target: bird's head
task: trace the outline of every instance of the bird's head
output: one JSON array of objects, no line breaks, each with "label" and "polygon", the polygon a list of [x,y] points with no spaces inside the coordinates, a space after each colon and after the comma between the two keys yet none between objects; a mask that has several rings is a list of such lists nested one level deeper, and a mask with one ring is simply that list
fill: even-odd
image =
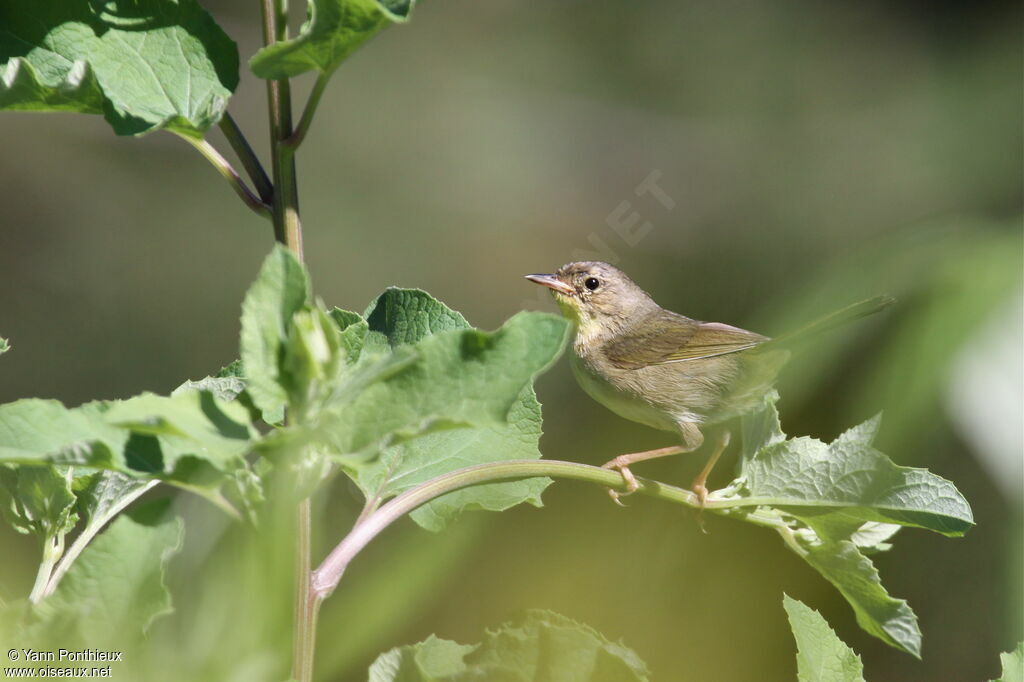
[{"label": "bird's head", "polygon": [[622,271],[607,263],[596,261],[585,261],[566,264],[552,274],[526,274],[527,279],[550,289],[564,315],[576,323],[580,333],[589,336],[616,332],[632,317],[657,306],[651,298]]}]

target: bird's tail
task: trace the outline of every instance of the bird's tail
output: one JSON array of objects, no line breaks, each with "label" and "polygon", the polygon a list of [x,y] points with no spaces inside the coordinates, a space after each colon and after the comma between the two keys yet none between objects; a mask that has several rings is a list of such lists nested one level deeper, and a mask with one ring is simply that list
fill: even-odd
[{"label": "bird's tail", "polygon": [[796,330],[774,338],[762,347],[781,345],[790,345],[795,341],[811,337],[856,320],[876,313],[894,304],[896,300],[892,297],[887,295],[882,295],[854,303],[811,322]]}]

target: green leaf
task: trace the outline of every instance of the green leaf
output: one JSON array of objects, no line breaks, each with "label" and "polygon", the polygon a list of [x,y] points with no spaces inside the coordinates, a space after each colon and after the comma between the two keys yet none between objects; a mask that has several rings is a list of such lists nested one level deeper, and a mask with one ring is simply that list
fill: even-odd
[{"label": "green leaf", "polygon": [[196,381],[188,380],[179,386],[170,394],[172,398],[186,393],[207,391],[221,401],[229,402],[237,399],[246,389],[246,383],[243,377],[239,375],[232,376],[210,376]]},{"label": "green leaf", "polygon": [[64,636],[93,645],[109,641],[114,637],[131,636],[146,630],[153,620],[172,611],[170,595],[164,581],[167,561],[182,548],[183,526],[181,519],[168,515],[169,500],[160,500],[139,507],[121,515],[87,547],[59,584],[54,593],[39,604],[38,609],[46,634]]},{"label": "green leaf", "polygon": [[864,682],[863,669],[860,658],[855,652],[839,639],[823,617],[816,611],[808,607],[801,602],[784,595],[783,604],[798,646],[797,661],[799,682]]},{"label": "green leaf", "polygon": [[31,464],[49,461],[62,461],[66,463],[83,463],[104,462],[100,466],[113,466],[115,458],[120,457],[120,447],[128,435],[106,422],[101,416],[102,406],[98,403],[90,403],[75,409],[68,409],[57,400],[24,399],[0,406],[0,461],[4,460]]},{"label": "green leaf", "polygon": [[854,609],[857,621],[861,628],[891,645],[920,658],[921,635],[916,616],[905,600],[892,598],[881,584],[877,570],[869,559],[850,541],[836,542],[825,541],[811,547],[804,559],[838,589]]},{"label": "green leaf", "polygon": [[74,527],[78,519],[75,509],[75,499],[71,485],[71,472],[58,470],[55,466],[22,466],[0,465],[0,506],[6,519],[18,532],[36,535],[44,540],[64,535]]},{"label": "green leaf", "polygon": [[999,682],[1017,682],[1024,679],[1024,643],[1018,643],[1017,647],[1011,652],[999,654],[1002,666],[1002,674]]},{"label": "green leaf", "polygon": [[41,2],[34,0],[7,0],[0,8],[0,109],[27,111],[71,111],[96,114],[102,113],[118,135],[139,135],[161,128],[198,138],[219,120],[238,81],[238,56],[235,44],[194,0],[113,0],[101,3],[84,0]]},{"label": "green leaf", "polygon": [[0,355],[10,350],[10,346],[8,340],[0,336]]},{"label": "green leaf", "polygon": [[86,528],[104,525],[122,506],[122,501],[138,491],[151,485],[150,480],[133,478],[119,472],[110,470],[99,470],[75,479],[73,488],[77,499],[77,507],[82,517],[87,520]]},{"label": "green leaf", "polygon": [[339,328],[341,345],[349,362],[354,363],[360,358],[369,328],[367,322],[356,313],[335,308],[329,313]]},{"label": "green leaf", "polygon": [[441,639],[432,635],[422,642],[393,649],[379,656],[370,668],[368,682],[400,682],[432,681],[456,679],[466,670],[465,657],[477,647],[470,645],[462,645],[453,641]]},{"label": "green leaf", "polygon": [[557,357],[565,342],[567,326],[563,319],[549,314],[523,312],[513,317],[495,332],[454,329],[427,336],[411,347],[415,354],[415,361],[376,381],[320,420],[316,436],[325,440],[346,463],[358,464],[388,445],[431,431],[458,425],[497,426],[504,424],[511,408],[524,388]]},{"label": "green leaf", "polygon": [[331,73],[354,51],[383,28],[393,23],[405,23],[408,19],[416,0],[310,0],[309,5],[309,17],[296,38],[275,43],[258,51],[249,62],[252,70],[259,78],[274,79],[290,78],[312,70],[327,74]]},{"label": "green leaf", "polygon": [[[353,477],[367,497],[384,499],[398,494],[431,478],[466,466],[507,459],[537,459],[541,457],[538,445],[541,432],[541,411],[531,386],[526,386],[509,410],[503,423],[477,427],[450,428],[429,433],[386,449],[378,459],[354,469]],[[370,349],[398,349],[438,333],[471,328],[464,317],[421,290],[389,288],[370,305],[366,312],[365,346]],[[418,509],[410,515],[414,521],[428,530],[439,531],[463,510],[474,509],[501,511],[524,502],[541,507],[540,494],[551,481],[547,477],[477,486],[445,495]],[[349,317],[347,331],[355,328],[358,322]]]},{"label": "green leaf", "polygon": [[453,310],[424,291],[417,289],[405,289],[392,287],[385,290],[363,313],[369,329],[365,345],[378,349],[392,349],[402,345],[413,344],[428,336],[452,329],[471,329],[471,325],[461,314]]},{"label": "green leaf", "polygon": [[648,680],[648,673],[644,664],[631,649],[619,643],[610,642],[591,628],[554,613],[545,611],[528,611],[524,618],[486,633],[482,642],[474,647],[432,637],[418,644],[394,649],[380,656],[370,669],[369,682],[481,682],[497,680],[504,682],[627,682]]},{"label": "green leaf", "polygon": [[289,335],[293,315],[307,306],[310,301],[310,283],[305,269],[290,250],[278,245],[265,260],[257,278],[248,290],[242,306],[241,359],[246,378],[248,391],[255,405],[262,410],[268,422],[281,411],[288,399],[287,387],[281,362]]},{"label": "green leaf", "polygon": [[[879,416],[844,433],[829,445],[808,436],[780,441],[773,427],[761,432],[769,435],[766,443],[742,463],[743,486],[737,495],[747,498],[746,503],[781,508],[800,519],[836,510],[848,518],[926,528],[950,536],[960,536],[973,525],[973,516],[969,505],[952,483],[925,470],[898,466],[870,445],[879,424]],[[757,418],[765,422],[778,424],[773,401],[766,406],[767,415]]]},{"label": "green leaf", "polygon": [[917,526],[952,536],[960,536],[974,523],[970,507],[952,484],[924,470],[899,467],[871,445],[880,426],[879,415],[844,433],[829,444],[810,438],[785,439],[775,407],[778,396],[774,392],[766,397],[762,410],[743,419],[744,440],[739,477],[724,490],[712,495],[710,505],[760,524],[776,528],[790,547],[839,589],[854,609],[860,627],[892,645],[919,657],[922,640],[916,617],[905,601],[892,598],[881,585],[877,571],[865,554],[890,549],[889,541],[901,526]]},{"label": "green leaf", "polygon": [[[439,475],[469,466],[510,459],[540,459],[539,442],[541,434],[541,410],[532,388],[527,386],[509,412],[506,425],[470,428],[468,427],[434,432],[387,449],[380,458],[364,468],[358,469],[355,480],[368,496],[391,497]],[[552,481],[548,478],[542,477],[509,482],[493,483],[471,487],[442,496],[415,510],[409,516],[426,530],[440,531],[464,510],[503,511],[524,502],[537,507],[542,506],[540,494]]]},{"label": "green leaf", "polygon": [[112,403],[104,415],[108,422],[129,429],[134,433],[159,437],[164,446],[163,471],[173,471],[180,457],[188,455],[204,460],[217,469],[226,472],[235,469],[242,455],[251,448],[251,442],[258,434],[250,422],[248,411],[240,404],[218,400],[212,393],[205,391],[192,391],[169,397],[146,393],[128,400]]}]

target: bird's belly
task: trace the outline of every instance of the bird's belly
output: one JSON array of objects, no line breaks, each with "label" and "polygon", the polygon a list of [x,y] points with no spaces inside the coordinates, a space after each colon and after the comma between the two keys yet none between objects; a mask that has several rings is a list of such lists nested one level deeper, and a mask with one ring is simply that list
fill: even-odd
[{"label": "bird's belly", "polygon": [[587,365],[586,361],[574,353],[571,362],[572,370],[579,384],[590,397],[622,417],[660,430],[676,431],[678,421],[700,421],[697,415],[682,414],[674,415],[661,408],[651,404],[630,391],[621,389],[601,377]]}]

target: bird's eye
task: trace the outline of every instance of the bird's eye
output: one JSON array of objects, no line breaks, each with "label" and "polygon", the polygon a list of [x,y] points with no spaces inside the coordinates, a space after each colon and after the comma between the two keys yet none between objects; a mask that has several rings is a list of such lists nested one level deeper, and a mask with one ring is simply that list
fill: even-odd
[{"label": "bird's eye", "polygon": [[596,290],[600,285],[599,279],[592,277],[588,277],[584,282],[585,287],[589,290],[592,291]]}]

